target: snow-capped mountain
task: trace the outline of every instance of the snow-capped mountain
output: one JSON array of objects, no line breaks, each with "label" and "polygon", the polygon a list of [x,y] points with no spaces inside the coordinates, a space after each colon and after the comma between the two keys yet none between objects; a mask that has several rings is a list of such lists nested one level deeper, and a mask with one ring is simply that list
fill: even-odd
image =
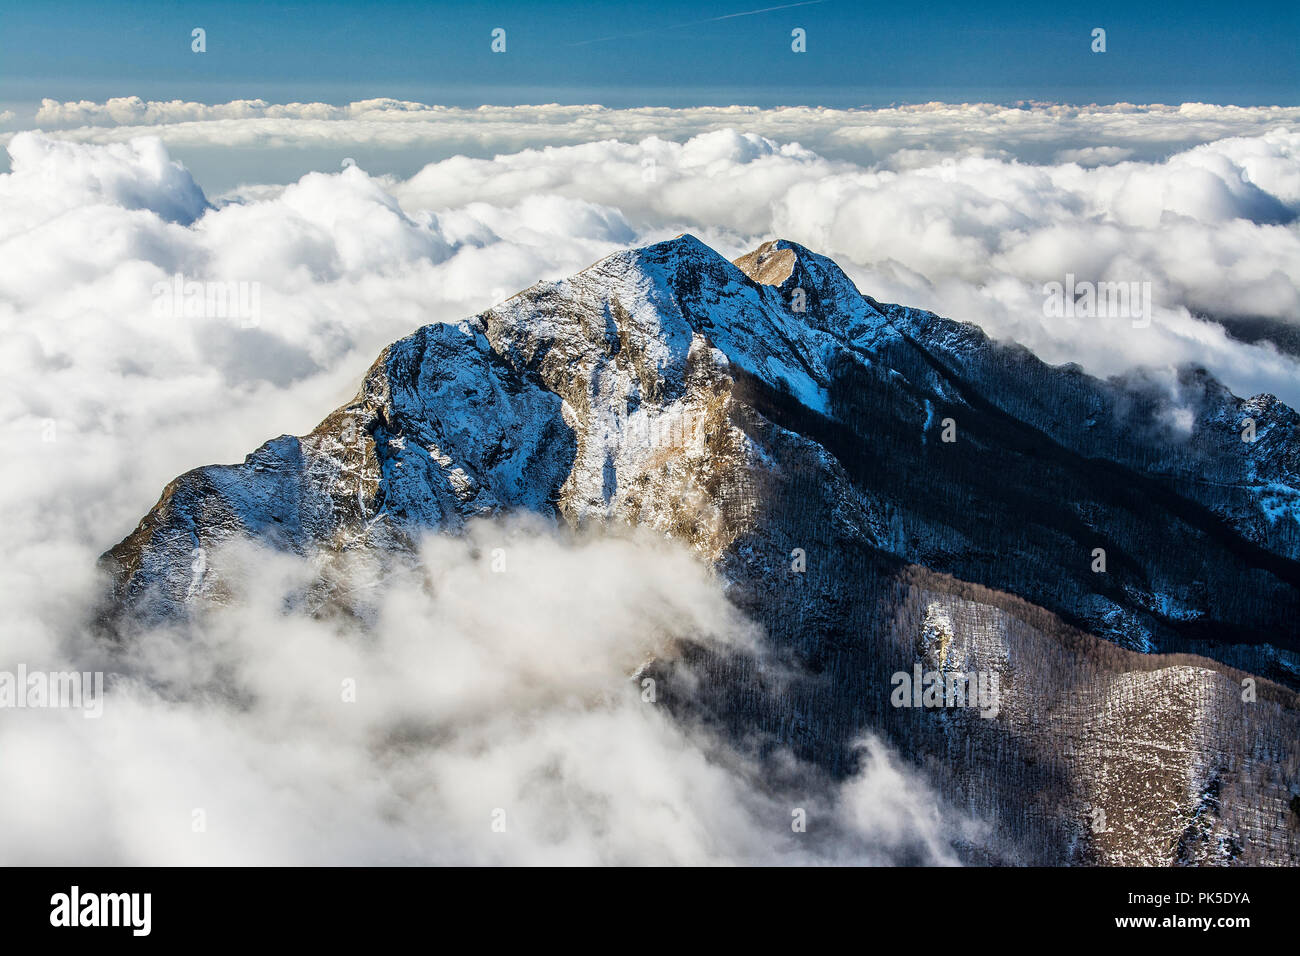
[{"label": "snow-capped mountain", "polygon": [[[788,241],[770,242],[732,264],[690,235],[610,256],[565,281],[539,284],[458,325],[427,325],[383,351],[353,399],[306,436],[273,438],[238,465],[201,467],[174,480],[134,532],[104,556],[116,586],[106,620],[120,631],[220,596],[222,583],[194,558],[243,536],[322,561],[321,601],[347,601],[346,587],[328,575],[331,558],[361,550],[401,560],[422,533],[455,533],[471,519],[527,511],[576,529],[648,528],[685,543],[718,572],[730,600],[761,623],[788,667],[778,677],[737,656],[709,658],[710,686],[675,690],[672,660],[656,661],[671,706],[713,722],[741,739],[777,741],[836,775],[849,772],[852,742],[868,728],[887,734],[955,804],[993,821],[994,836],[966,847],[971,858],[1013,862],[1300,862],[1300,722],[1295,693],[1300,675],[1300,417],[1270,395],[1240,400],[1202,371],[1184,370],[1175,388],[1148,380],[1099,381],[1072,367],[1050,368],[1019,347],[994,344],[975,327],[865,297],[833,262]],[[994,675],[997,707],[931,710],[891,702],[895,676],[915,668]]]}]

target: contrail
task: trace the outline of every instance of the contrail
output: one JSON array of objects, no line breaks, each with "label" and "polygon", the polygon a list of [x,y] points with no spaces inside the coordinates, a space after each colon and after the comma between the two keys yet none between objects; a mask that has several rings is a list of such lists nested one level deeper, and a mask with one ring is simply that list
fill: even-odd
[{"label": "contrail", "polygon": [[801,2],[791,3],[749,11],[740,12],[707,18],[634,32],[579,41],[567,45],[571,46],[585,45],[612,40],[636,37],[667,30],[676,29],[734,18],[754,15],[781,10],[824,3],[828,0],[801,0]]}]

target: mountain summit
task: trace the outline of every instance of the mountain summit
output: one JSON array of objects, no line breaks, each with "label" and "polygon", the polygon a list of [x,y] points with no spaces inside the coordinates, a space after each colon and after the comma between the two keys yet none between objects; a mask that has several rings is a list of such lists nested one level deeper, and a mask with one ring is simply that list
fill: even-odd
[{"label": "mountain summit", "polygon": [[[770,241],[732,263],[690,235],[609,256],[565,281],[540,283],[461,323],[427,325],[383,351],[353,398],[305,436],[273,438],[239,464],[202,467],[173,480],[136,529],[103,557],[115,583],[109,620],[125,634],[133,621],[176,615],[220,594],[220,582],[194,570],[193,555],[240,537],[322,559],[359,549],[400,557],[424,533],[457,533],[469,520],[525,511],[576,529],[648,528],[683,542],[720,574],[729,599],[759,622],[798,676],[779,688],[738,658],[711,661],[712,686],[670,694],[668,702],[746,739],[777,741],[836,775],[850,772],[855,741],[868,731],[886,734],[956,803],[992,819],[994,836],[967,854],[1000,862],[1298,862],[1300,634],[1300,418],[1270,395],[1241,400],[1199,369],[1181,370],[1177,407],[1161,387],[1139,378],[1102,381],[989,340],[975,327],[863,296],[837,264],[790,241]],[[989,674],[1000,698],[996,713],[919,709],[890,701],[899,672]],[[1243,703],[1245,671],[1258,676],[1259,692]],[[1122,825],[1098,829],[1095,810]],[[1243,419],[1254,422],[1254,441],[1242,440]],[[658,662],[669,687],[674,663]]]}]

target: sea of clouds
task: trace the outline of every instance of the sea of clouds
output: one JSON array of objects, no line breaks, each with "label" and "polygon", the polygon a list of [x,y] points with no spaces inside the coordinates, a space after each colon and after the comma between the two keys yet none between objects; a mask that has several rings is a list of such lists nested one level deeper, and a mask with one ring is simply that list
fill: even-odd
[{"label": "sea of clouds", "polygon": [[[628,678],[639,662],[662,650],[645,614],[762,654],[762,636],[729,611],[706,572],[681,556],[642,544],[573,544],[534,530],[520,547],[535,556],[508,596],[459,543],[428,542],[425,565],[463,576],[453,587],[384,579],[375,619],[346,625],[283,612],[284,596],[307,570],[265,555],[230,608],[182,630],[149,633],[129,655],[105,661],[87,630],[99,592],[94,559],[133,528],[170,478],[201,463],[237,461],[268,437],[306,431],[350,395],[381,347],[425,323],[461,319],[541,279],[563,278],[614,250],[691,231],[731,258],[779,235],[835,258],[867,294],[976,322],[992,335],[1101,375],[1194,361],[1244,395],[1266,390],[1300,404],[1296,359],[1269,345],[1234,341],[1215,317],[1300,324],[1300,110],[1275,108],[923,106],[874,111],[559,107],[451,109],[380,100],[349,105],[125,101],[45,105],[32,117],[0,117],[12,171],[0,177],[0,424],[8,441],[0,465],[0,587],[6,619],[0,670],[103,665],[119,674],[101,722],[58,711],[0,714],[0,858],[13,861],[258,862],[377,860],[697,862],[954,859],[948,845],[967,830],[877,742],[865,740],[861,774],[815,795],[828,841],[793,839],[788,820],[798,794],[769,792],[743,754],[643,703]],[[1042,285],[1065,278],[1152,283],[1155,316],[1147,329],[1119,319],[1046,319]],[[188,280],[258,284],[258,321],[157,315],[157,290],[178,273]],[[357,702],[339,703],[339,680],[357,677]],[[508,838],[488,827],[494,808],[506,809]],[[190,824],[198,807],[209,823],[201,835]]]}]

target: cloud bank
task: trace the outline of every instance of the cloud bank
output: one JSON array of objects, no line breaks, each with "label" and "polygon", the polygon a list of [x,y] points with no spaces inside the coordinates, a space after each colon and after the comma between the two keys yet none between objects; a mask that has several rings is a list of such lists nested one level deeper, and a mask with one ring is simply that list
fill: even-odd
[{"label": "cloud bank", "polygon": [[741,653],[762,654],[761,634],[735,611],[691,554],[660,542],[621,540],[562,541],[538,526],[484,524],[462,539],[430,538],[412,568],[379,574],[362,553],[342,570],[365,626],[350,615],[286,613],[318,579],[318,568],[296,559],[236,547],[213,556],[204,574],[221,580],[227,599],[184,626],[140,630],[121,648],[74,647],[79,667],[113,674],[101,717],[87,720],[77,711],[17,711],[0,726],[0,851],[10,863],[147,864],[686,864],[955,863],[952,841],[977,838],[983,829],[949,809],[876,739],[863,739],[859,773],[839,784],[785,757],[775,780],[770,767],[664,710],[655,681],[638,671],[647,660],[671,654],[679,636]]},{"label": "cloud bank", "polygon": [[[169,150],[220,167],[321,161],[324,173],[248,179],[214,196],[217,206],[188,237],[202,245],[183,265],[233,280],[283,281],[290,274],[325,280],[384,273],[382,296],[431,265],[450,286],[426,298],[421,311],[438,320],[444,295],[470,311],[541,278],[554,278],[625,245],[656,240],[689,229],[734,256],[778,234],[836,258],[868,294],[976,322],[995,337],[1024,343],[1049,362],[1077,362],[1096,375],[1120,374],[1137,365],[1203,364],[1240,393],[1271,392],[1300,403],[1295,363],[1269,344],[1300,344],[1300,168],[1296,108],[1183,106],[1033,107],[934,104],[878,110],[712,108],[616,110],[578,106],[447,108],[383,99],[350,104],[150,103],[127,97],[104,104],[45,102],[35,119],[47,127],[67,127],[53,140],[30,133],[9,134],[15,172],[10,200],[19,204],[17,185],[80,155],[119,207],[140,208],[109,164],[125,150],[154,150],[147,162],[163,169]],[[1044,314],[1044,286],[1071,275],[1079,282],[1149,283],[1155,313],[1151,327],[1137,330],[1120,318],[1063,319]],[[154,195],[161,218],[182,222],[194,199],[177,186]],[[50,212],[83,202],[83,183],[31,201]],[[365,223],[342,220],[344,192],[377,210]],[[1255,347],[1231,337],[1262,323],[1266,333]],[[309,249],[325,215],[339,228]],[[359,149],[368,172],[338,165]],[[57,280],[38,264],[30,274],[45,288]],[[233,239],[245,229],[257,233],[253,243]],[[285,291],[303,303],[304,287]],[[332,304],[310,303],[317,316]]]},{"label": "cloud bank", "polygon": [[514,152],[529,147],[572,145],[612,138],[633,143],[652,136],[680,142],[704,133],[735,128],[781,142],[798,141],[826,156],[867,164],[886,161],[910,150],[954,151],[975,148],[1028,162],[1077,161],[1091,165],[1131,158],[1149,161],[1201,144],[1234,136],[1253,135],[1300,121],[1300,107],[1238,107],[1191,103],[1171,106],[1122,104],[1099,106],[959,104],[934,103],[875,109],[716,107],[610,109],[594,105],[485,106],[474,109],[438,106],[391,99],[364,100],[342,106],[320,103],[271,104],[257,99],[212,105],[181,101],[158,102],[123,96],[103,103],[44,100],[34,115],[21,121],[23,127],[65,131],[61,135],[83,142],[123,141],[143,134],[158,135],[171,148],[209,145],[271,149],[351,145],[385,148],[418,147],[437,150],[450,143],[463,150]]},{"label": "cloud bank", "polygon": [[[85,636],[97,593],[94,558],[130,530],[170,478],[201,463],[237,460],[269,436],[304,432],[349,396],[381,347],[426,322],[459,320],[539,280],[565,277],[612,251],[690,230],[733,257],[778,234],[837,259],[866,293],[980,323],[991,334],[1101,375],[1192,362],[1207,366],[1241,394],[1269,391],[1300,405],[1296,360],[1270,345],[1234,341],[1216,320],[1245,316],[1293,329],[1300,320],[1300,137],[1295,110],[1202,107],[1031,108],[936,106],[877,111],[617,110],[577,107],[453,110],[383,101],[346,107],[113,103],[45,105],[36,120],[54,133],[5,133],[13,172],[0,176],[0,419],[8,452],[0,461],[0,512],[9,545],[0,556],[6,619],[0,669],[99,665],[120,674],[100,725],[72,713],[34,712],[0,724],[0,853],[17,862],[84,860],[150,862],[314,861],[819,862],[835,858],[948,862],[959,823],[877,743],[865,741],[860,776],[809,795],[774,789],[745,756],[643,702],[630,675],[660,647],[632,622],[650,615],[722,642],[760,649],[761,637],[730,612],[700,569],[641,543],[577,544],[524,535],[518,555],[536,560],[507,595],[461,542],[429,542],[424,565],[451,574],[374,582],[378,606],[360,625],[280,613],[284,598],[311,570],[258,555],[230,559],[255,569],[232,609],[186,632],[145,634],[127,658],[106,659]],[[362,142],[425,156],[405,175],[331,161],[286,183],[269,174],[206,192],[177,157],[205,147],[267,162],[313,143],[341,153]],[[1146,329],[1122,319],[1048,318],[1042,287],[1064,279],[1151,282],[1154,317]],[[257,284],[259,311],[253,322],[206,312],[158,314],[158,290],[179,276],[188,282]],[[807,798],[810,840],[795,839],[789,814]],[[192,830],[193,809],[205,809],[210,840]],[[593,585],[576,592],[555,583],[558,572]],[[356,678],[356,703],[338,699],[343,679]],[[489,826],[495,808],[506,810],[505,840]]]}]

